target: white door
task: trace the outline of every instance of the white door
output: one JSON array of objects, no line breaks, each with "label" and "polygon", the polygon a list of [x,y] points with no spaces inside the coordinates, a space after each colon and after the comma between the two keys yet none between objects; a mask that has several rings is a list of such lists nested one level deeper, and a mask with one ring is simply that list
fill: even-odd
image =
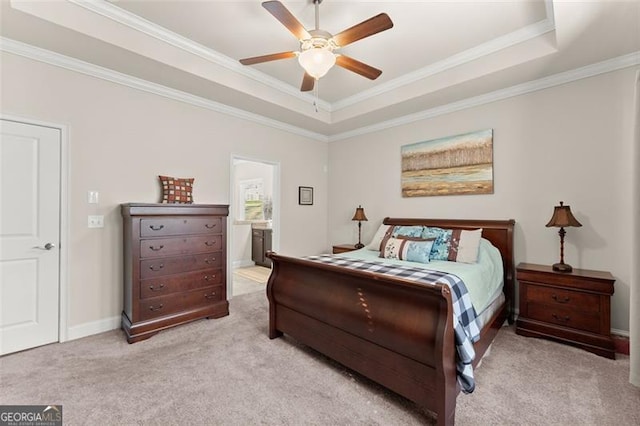
[{"label": "white door", "polygon": [[58,341],[59,301],[59,285],[60,197],[61,131],[57,129],[4,120],[0,120],[0,355],[14,352]]}]

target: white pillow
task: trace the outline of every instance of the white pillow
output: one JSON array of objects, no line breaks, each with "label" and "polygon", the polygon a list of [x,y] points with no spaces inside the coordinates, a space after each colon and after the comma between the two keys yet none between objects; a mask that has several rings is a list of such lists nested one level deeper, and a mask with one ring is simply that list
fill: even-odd
[{"label": "white pillow", "polygon": [[381,251],[382,248],[381,245],[384,238],[387,233],[388,232],[393,229],[392,225],[381,224],[371,241],[366,247],[366,249],[376,251]]},{"label": "white pillow", "polygon": [[482,229],[477,229],[475,230],[468,230],[454,231],[451,238],[451,244],[449,250],[449,255],[448,260],[450,261],[466,263],[476,263],[478,258],[479,249],[482,233]]}]

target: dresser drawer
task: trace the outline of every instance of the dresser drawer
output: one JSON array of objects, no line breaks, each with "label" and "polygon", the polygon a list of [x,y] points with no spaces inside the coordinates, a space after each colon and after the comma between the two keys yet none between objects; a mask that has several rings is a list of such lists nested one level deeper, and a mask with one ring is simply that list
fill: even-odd
[{"label": "dresser drawer", "polygon": [[222,234],[222,217],[193,217],[191,218],[157,218],[141,219],[140,224],[140,233],[142,237],[166,236],[192,234]]},{"label": "dresser drawer", "polygon": [[214,268],[220,268],[222,264],[222,252],[214,252],[201,254],[172,257],[148,259],[140,261],[140,279],[153,278],[168,275]]},{"label": "dresser drawer", "polygon": [[571,328],[597,333],[600,331],[600,317],[592,312],[579,310],[561,306],[555,306],[547,304],[529,303],[527,305],[528,318]]},{"label": "dresser drawer", "polygon": [[535,302],[552,306],[561,306],[581,309],[582,310],[588,310],[595,313],[599,312],[600,304],[600,296],[583,292],[566,290],[563,289],[537,285],[525,282],[520,284],[526,284],[527,298],[528,302]]},{"label": "dresser drawer", "polygon": [[211,269],[189,273],[176,275],[169,275],[158,278],[147,279],[140,281],[140,299],[160,296],[177,292],[183,292],[206,287],[216,284],[222,283],[223,274],[221,269]]},{"label": "dresser drawer", "polygon": [[164,296],[141,300],[139,304],[139,315],[141,320],[151,319],[187,310],[190,308],[199,307],[218,302],[224,299],[224,292],[222,286],[214,286],[183,293],[177,293]]},{"label": "dresser drawer", "polygon": [[179,237],[169,238],[145,239],[140,241],[140,253],[141,257],[152,257],[199,253],[215,251],[222,251],[222,235],[205,235],[203,236]]}]

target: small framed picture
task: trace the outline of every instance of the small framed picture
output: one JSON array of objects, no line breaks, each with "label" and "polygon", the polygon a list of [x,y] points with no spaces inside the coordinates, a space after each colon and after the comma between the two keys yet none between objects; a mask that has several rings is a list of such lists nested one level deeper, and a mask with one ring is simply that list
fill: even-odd
[{"label": "small framed picture", "polygon": [[313,205],[313,187],[306,187],[300,186],[299,189],[299,205]]}]

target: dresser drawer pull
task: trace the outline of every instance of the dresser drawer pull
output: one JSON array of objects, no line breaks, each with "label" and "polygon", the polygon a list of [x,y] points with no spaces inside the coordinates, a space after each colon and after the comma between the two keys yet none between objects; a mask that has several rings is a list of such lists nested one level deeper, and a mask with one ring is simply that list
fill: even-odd
[{"label": "dresser drawer pull", "polygon": [[151,310],[149,311],[158,311],[162,309],[163,308],[163,304],[161,304],[156,307],[155,308],[152,304],[149,309]]},{"label": "dresser drawer pull", "polygon": [[150,285],[149,288],[152,291],[158,291],[162,290],[165,286],[164,282],[163,284],[162,282],[158,287],[154,287],[154,285]]},{"label": "dresser drawer pull", "polygon": [[207,281],[211,281],[211,280],[215,279],[216,275],[205,275],[204,279]]},{"label": "dresser drawer pull", "polygon": [[552,314],[552,317],[557,320],[560,321],[567,322],[571,319],[570,318],[569,316],[559,317],[558,315],[554,314]]},{"label": "dresser drawer pull", "polygon": [[159,264],[156,269],[155,265],[150,265],[149,268],[150,269],[153,271],[158,271],[164,268],[164,264],[163,263]]},{"label": "dresser drawer pull", "polygon": [[215,245],[215,241],[207,241],[206,240],[205,245],[210,247]]},{"label": "dresser drawer pull", "polygon": [[163,249],[164,247],[164,245],[161,245],[157,247],[155,246],[149,246],[150,249],[154,251],[159,251]]},{"label": "dresser drawer pull", "polygon": [[215,291],[210,294],[204,294],[205,298],[209,299],[213,299],[216,295]]},{"label": "dresser drawer pull", "polygon": [[164,228],[164,225],[158,225],[160,226],[153,225],[151,225],[149,226],[151,230],[158,231]]},{"label": "dresser drawer pull", "polygon": [[205,224],[205,227],[209,229],[213,229],[217,224],[213,223],[215,224]]},{"label": "dresser drawer pull", "polygon": [[570,298],[566,296],[565,297],[561,299],[554,294],[550,297],[552,297],[552,299],[559,303],[566,303],[570,301]]},{"label": "dresser drawer pull", "polygon": [[214,257],[210,259],[208,258],[205,259],[205,263],[209,264],[215,261],[217,259]]}]

